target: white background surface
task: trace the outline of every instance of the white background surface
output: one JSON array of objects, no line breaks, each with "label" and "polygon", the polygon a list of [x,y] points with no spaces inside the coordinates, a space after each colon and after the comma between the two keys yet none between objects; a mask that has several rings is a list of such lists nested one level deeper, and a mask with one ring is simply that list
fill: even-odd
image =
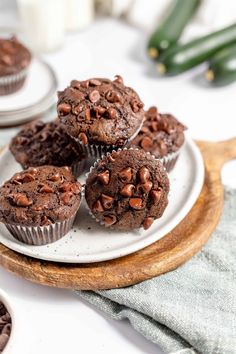
[{"label": "white background surface", "polygon": [[[96,76],[112,77],[118,73],[124,76],[126,84],[131,85],[137,90],[147,107],[152,104],[156,104],[161,111],[173,113],[189,127],[190,134],[195,138],[212,140],[229,138],[236,135],[235,85],[220,89],[212,89],[204,87],[200,82],[198,74],[204,68],[199,68],[195,71],[173,78],[160,79],[156,77],[155,69],[146,58],[144,48],[146,38],[144,32],[117,21],[107,20],[97,22],[87,30],[76,35],[72,35],[68,38],[66,46],[59,52],[44,56],[54,67],[58,75],[61,88],[68,84],[70,80],[76,78],[81,79]],[[161,353],[157,346],[149,342],[135,332],[126,321],[119,322],[108,319],[101,313],[82,301],[71,291],[52,289],[32,284],[9,273],[1,268],[0,273],[0,285],[12,298],[20,325],[17,332],[17,345],[14,354],[68,353],[72,354],[77,353],[90,354],[94,353],[111,354],[122,353],[137,354],[141,353],[156,354]],[[236,187],[236,172],[235,163],[231,163],[224,171],[224,182]],[[0,145],[7,143],[16,130],[12,129],[0,129]]]}]

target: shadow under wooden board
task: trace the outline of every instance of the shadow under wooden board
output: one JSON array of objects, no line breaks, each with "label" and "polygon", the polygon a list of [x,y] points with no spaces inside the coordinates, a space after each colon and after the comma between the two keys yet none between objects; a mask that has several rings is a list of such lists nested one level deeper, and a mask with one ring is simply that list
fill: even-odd
[{"label": "shadow under wooden board", "polygon": [[203,156],[205,165],[205,181],[201,192],[195,204],[183,221],[164,237],[153,244],[133,254],[117,259],[98,263],[82,264],[65,264],[42,261],[22,255],[11,250],[0,244],[0,265],[12,272],[30,281],[53,287],[88,290],[105,289],[123,287],[135,284],[172,270],[176,268],[188,260],[201,249],[210,237],[216,226],[220,218],[223,206],[224,198],[224,190],[221,181],[221,170],[225,162],[230,160],[236,158],[236,137],[230,140],[219,142],[208,142],[198,141],[197,143]]}]

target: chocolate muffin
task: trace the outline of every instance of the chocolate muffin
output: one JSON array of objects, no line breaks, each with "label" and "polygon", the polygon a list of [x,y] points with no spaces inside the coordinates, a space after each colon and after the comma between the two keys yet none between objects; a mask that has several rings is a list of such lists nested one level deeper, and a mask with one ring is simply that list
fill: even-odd
[{"label": "chocolate muffin", "polygon": [[2,353],[8,342],[10,336],[11,330],[11,317],[9,313],[3,303],[0,300],[0,353]]},{"label": "chocolate muffin", "polygon": [[184,143],[185,140],[184,131],[187,128],[180,122],[171,114],[160,114],[156,107],[150,107],[148,111],[145,114],[145,120],[141,129],[137,136],[131,141],[130,146],[142,148],[144,151],[149,152],[157,158],[162,160],[163,164],[169,173],[173,168],[178,158],[180,149]]},{"label": "chocolate muffin", "polygon": [[129,140],[133,138],[139,131],[143,122],[144,118],[143,104],[136,92],[131,88],[125,86],[121,77],[117,75],[113,81],[108,79],[100,78],[91,79],[84,81],[73,80],[70,85],[63,91],[58,93],[58,115],[68,134],[76,140],[82,147],[88,156],[97,157],[109,151],[125,146]]},{"label": "chocolate muffin", "polygon": [[15,36],[14,36],[9,39],[0,39],[0,95],[5,95],[16,92],[18,90],[22,87],[26,78],[29,65],[31,61],[31,55],[28,49],[21,43],[18,40]]},{"label": "chocolate muffin", "polygon": [[78,147],[74,140],[69,137],[60,123],[58,119],[48,123],[45,123],[39,120],[30,123],[24,126],[22,130],[13,138],[10,144],[10,149],[17,162],[19,162],[24,169],[45,165],[59,166],[68,166],[72,167],[73,172],[76,177],[82,172],[85,163],[84,154]]},{"label": "chocolate muffin", "polygon": [[17,173],[0,188],[0,221],[5,224],[14,237],[23,242],[29,244],[40,245],[56,241],[68,232],[72,226],[76,213],[79,209],[81,198],[81,187],[80,183],[76,181],[69,167],[40,166],[42,167],[32,168],[25,171]]},{"label": "chocolate muffin", "polygon": [[92,213],[96,219],[106,226],[121,230],[133,230],[142,227],[146,230],[151,226],[154,220],[161,217],[168,203],[169,181],[167,174],[160,161],[154,158],[143,150],[133,149],[126,149],[115,152],[112,152],[95,164],[88,176],[85,189],[85,197],[88,205]]}]

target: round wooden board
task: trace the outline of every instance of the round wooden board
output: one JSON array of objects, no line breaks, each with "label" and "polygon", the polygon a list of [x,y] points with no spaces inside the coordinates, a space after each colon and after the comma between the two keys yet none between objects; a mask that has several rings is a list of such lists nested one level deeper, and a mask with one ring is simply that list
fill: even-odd
[{"label": "round wooden board", "polygon": [[203,156],[205,164],[205,179],[203,187],[198,199],[192,209],[179,225],[164,237],[155,243],[135,253],[115,260],[97,263],[76,265],[57,263],[42,261],[22,255],[11,250],[0,244],[0,264],[8,270],[26,279],[43,285],[64,288],[87,290],[106,289],[129,286],[167,272],[176,268],[188,260],[202,248],[209,238],[214,230],[219,220],[223,206],[224,196],[224,192],[221,180],[221,168],[226,161],[236,158],[236,138],[230,140],[216,143],[210,142],[197,142]]}]

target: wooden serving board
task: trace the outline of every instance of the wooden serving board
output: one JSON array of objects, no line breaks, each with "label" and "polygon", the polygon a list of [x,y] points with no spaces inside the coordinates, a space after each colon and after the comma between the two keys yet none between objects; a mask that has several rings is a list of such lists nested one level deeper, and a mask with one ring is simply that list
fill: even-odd
[{"label": "wooden serving board", "polygon": [[224,198],[224,190],[221,181],[221,170],[224,163],[236,157],[236,138],[221,142],[208,142],[198,141],[197,143],[202,153],[205,164],[205,179],[203,187],[198,199],[192,209],[179,225],[164,237],[148,247],[130,255],[115,260],[89,264],[77,264],[79,265],[57,263],[42,261],[22,255],[11,250],[0,244],[0,265],[12,272],[30,281],[53,287],[88,290],[105,289],[123,287],[135,284],[172,270],[176,268],[188,260],[201,249],[210,237],[216,226],[220,218],[223,206]]}]

